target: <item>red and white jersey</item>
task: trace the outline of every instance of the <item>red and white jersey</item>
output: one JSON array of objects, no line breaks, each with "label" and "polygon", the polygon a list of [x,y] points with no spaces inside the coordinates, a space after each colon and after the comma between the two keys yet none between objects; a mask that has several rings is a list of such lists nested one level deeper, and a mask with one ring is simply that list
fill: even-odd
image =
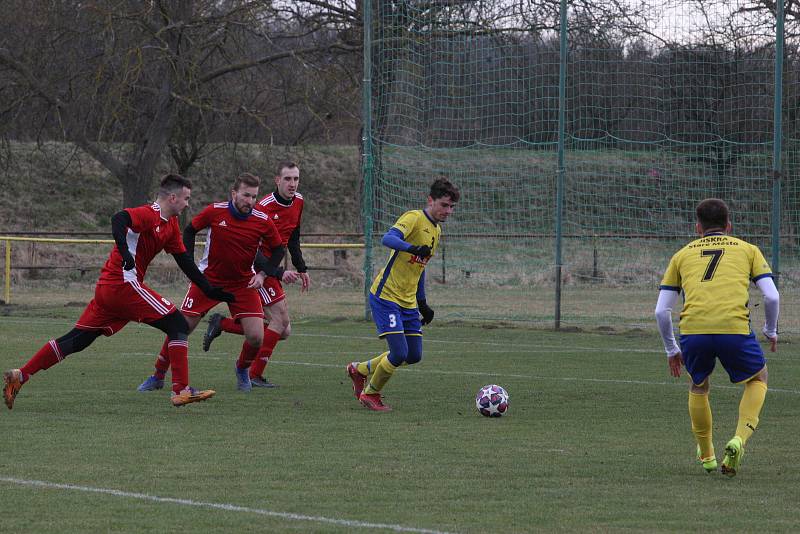
[{"label": "red and white jersey", "polygon": [[126,208],[132,222],[127,231],[127,246],[135,261],[135,268],[128,271],[123,270],[121,255],[115,245],[102,269],[97,285],[110,285],[137,281],[142,284],[147,269],[150,263],[156,255],[163,250],[171,254],[179,254],[186,251],[182,238],[177,215],[165,220],[161,215],[160,206],[156,203],[133,208]]},{"label": "red and white jersey", "polygon": [[257,251],[262,244],[268,249],[281,246],[281,239],[277,229],[268,216],[255,208],[245,217],[240,217],[231,212],[236,209],[229,206],[229,202],[220,202],[209,205],[196,216],[191,223],[195,230],[208,229],[204,254],[198,266],[212,284],[225,286],[247,284],[254,273],[253,264]]},{"label": "red and white jersey", "polygon": [[259,209],[266,213],[278,229],[283,245],[286,246],[291,235],[300,225],[304,203],[303,196],[297,192],[291,201],[284,205],[285,199],[279,199],[274,191],[258,202]]}]

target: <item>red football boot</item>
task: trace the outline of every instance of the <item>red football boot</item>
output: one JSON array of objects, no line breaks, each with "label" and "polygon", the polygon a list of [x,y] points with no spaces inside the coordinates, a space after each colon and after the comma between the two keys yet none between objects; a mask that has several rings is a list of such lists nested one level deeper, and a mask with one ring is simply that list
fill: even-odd
[{"label": "red football boot", "polygon": [[353,390],[355,398],[359,399],[362,392],[365,386],[366,381],[366,377],[359,372],[357,368],[357,362],[351,362],[347,367],[347,371],[348,375],[353,383]]},{"label": "red football boot", "polygon": [[374,411],[391,411],[391,407],[383,404],[380,393],[376,393],[372,394],[361,393],[359,397],[359,402],[367,408]]}]

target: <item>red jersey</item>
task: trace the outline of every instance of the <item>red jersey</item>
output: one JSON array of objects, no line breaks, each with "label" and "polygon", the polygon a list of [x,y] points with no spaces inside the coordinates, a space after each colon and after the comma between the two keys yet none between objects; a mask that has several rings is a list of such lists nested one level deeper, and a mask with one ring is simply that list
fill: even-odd
[{"label": "red jersey", "polygon": [[208,229],[204,254],[198,266],[212,284],[225,286],[247,284],[254,273],[253,264],[258,248],[262,245],[268,249],[279,247],[282,243],[278,230],[266,214],[256,209],[246,216],[238,216],[233,213],[229,202],[220,202],[209,205],[194,218],[191,223],[195,230]]},{"label": "red jersey", "polygon": [[302,195],[296,193],[292,200],[287,204],[282,203],[283,199],[279,199],[274,192],[268,195],[258,202],[259,209],[266,213],[278,229],[283,245],[287,246],[289,238],[292,234],[300,225],[304,202]]},{"label": "red jersey", "polygon": [[167,220],[161,216],[160,206],[156,203],[133,208],[126,208],[132,222],[127,231],[127,246],[135,261],[135,268],[128,271],[123,270],[121,255],[115,245],[102,269],[97,285],[111,285],[137,281],[142,284],[147,269],[151,261],[160,251],[164,250],[171,254],[179,254],[187,251],[183,243],[177,215]]}]

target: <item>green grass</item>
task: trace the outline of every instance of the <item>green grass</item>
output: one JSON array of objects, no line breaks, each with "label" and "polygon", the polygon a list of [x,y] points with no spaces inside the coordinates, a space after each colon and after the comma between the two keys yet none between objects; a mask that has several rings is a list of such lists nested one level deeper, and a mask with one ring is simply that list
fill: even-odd
[{"label": "green grass", "polygon": [[[151,328],[134,324],[36,377],[22,389],[13,411],[0,413],[0,502],[5,511],[3,526],[17,532],[117,532],[216,531],[323,532],[382,531],[362,523],[380,523],[401,528],[453,532],[605,531],[794,531],[800,474],[792,462],[796,448],[796,415],[800,398],[797,350],[790,342],[769,360],[771,385],[758,434],[750,441],[740,474],[733,479],[707,474],[693,460],[694,448],[686,408],[685,382],[670,379],[655,331],[614,335],[434,324],[426,330],[424,362],[398,371],[384,391],[393,413],[371,413],[356,403],[344,371],[346,363],[384,350],[368,322],[331,321],[308,316],[294,323],[294,336],[279,345],[269,375],[281,388],[244,394],[236,392],[232,366],[242,339],[224,334],[206,354],[200,350],[200,330],[190,338],[192,385],[217,389],[215,399],[175,410],[164,391],[141,394],[134,389],[148,374],[162,337]],[[0,318],[0,368],[18,367],[47,340],[65,333],[73,324],[59,307],[46,318],[13,316]],[[720,452],[734,428],[740,390],[718,372],[714,377],[715,442]],[[486,383],[501,383],[511,394],[510,414],[500,419],[484,419],[475,410],[473,396]],[[119,491],[113,494],[61,487],[57,484]],[[46,482],[42,487],[7,480]]]}]

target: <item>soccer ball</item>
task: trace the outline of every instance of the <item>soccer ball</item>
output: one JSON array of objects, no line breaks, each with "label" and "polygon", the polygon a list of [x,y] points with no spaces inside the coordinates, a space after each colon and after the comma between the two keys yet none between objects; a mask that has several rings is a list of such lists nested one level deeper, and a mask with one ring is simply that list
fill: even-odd
[{"label": "soccer ball", "polygon": [[490,417],[498,417],[502,416],[507,412],[509,405],[509,395],[503,387],[496,385],[486,385],[480,389],[476,396],[475,400],[477,409],[483,416]]}]

